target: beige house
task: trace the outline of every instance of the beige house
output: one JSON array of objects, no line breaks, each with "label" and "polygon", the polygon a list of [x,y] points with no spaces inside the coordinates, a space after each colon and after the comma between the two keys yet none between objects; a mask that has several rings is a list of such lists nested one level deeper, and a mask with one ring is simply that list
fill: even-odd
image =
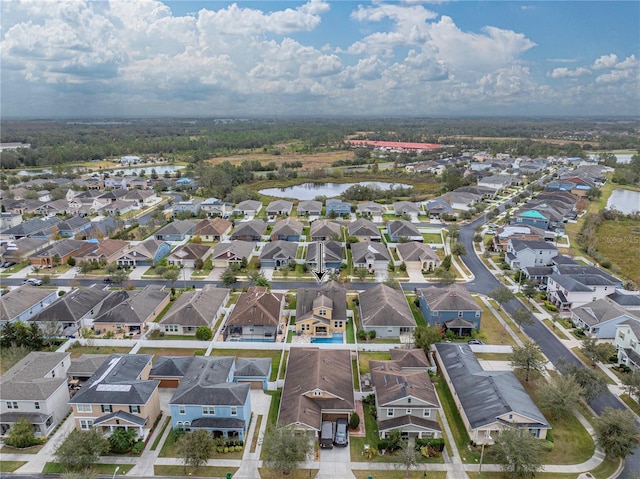
[{"label": "beige house", "polygon": [[434,249],[429,246],[419,242],[413,241],[403,243],[398,243],[396,247],[399,259],[405,263],[407,270],[432,271],[436,269],[441,264],[441,260],[437,255]]},{"label": "beige house", "polygon": [[316,337],[327,337],[336,334],[344,334],[347,322],[346,301],[346,289],[334,280],[319,287],[298,289],[297,295],[295,329],[298,335],[308,335]]}]

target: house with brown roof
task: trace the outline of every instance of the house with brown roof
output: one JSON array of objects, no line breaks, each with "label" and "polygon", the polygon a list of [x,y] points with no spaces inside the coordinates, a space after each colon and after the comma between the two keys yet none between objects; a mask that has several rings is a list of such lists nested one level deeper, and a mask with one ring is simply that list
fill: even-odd
[{"label": "house with brown roof", "polygon": [[396,251],[401,261],[405,263],[407,270],[422,271],[432,271],[440,265],[441,261],[434,249],[430,246],[419,242],[411,241],[404,243],[398,243],[396,246]]},{"label": "house with brown roof", "polygon": [[219,218],[213,218],[211,219],[205,219],[196,224],[193,232],[193,236],[199,236],[203,242],[219,242],[226,235],[230,232],[233,226],[233,223],[225,219]]},{"label": "house with brown roof", "polygon": [[260,220],[251,220],[249,221],[239,223],[235,230],[231,235],[231,240],[252,241],[261,241],[264,234],[267,228],[267,223]]},{"label": "house with brown roof", "polygon": [[340,418],[348,419],[355,410],[351,354],[349,350],[340,350],[320,349],[316,347],[298,347],[290,349],[285,379],[277,422],[279,427],[288,427],[308,431],[314,431],[316,435],[320,432],[323,421],[334,421]]},{"label": "house with brown roof", "polygon": [[253,286],[248,291],[241,294],[225,324],[223,335],[225,341],[240,341],[275,342],[280,324],[283,320],[284,294],[270,292],[267,288]]},{"label": "house with brown roof", "polygon": [[315,220],[310,227],[310,235],[311,241],[318,241],[341,240],[342,237],[340,224],[327,220]]},{"label": "house with brown roof", "polygon": [[341,284],[331,281],[319,287],[299,288],[297,292],[295,327],[297,333],[317,337],[330,337],[335,334],[344,334],[347,322],[346,297],[346,290]]},{"label": "house with brown roof", "polygon": [[226,242],[217,244],[213,250],[212,259],[214,267],[221,267],[225,268],[233,264],[240,264],[243,259],[250,260],[256,248],[256,242],[252,242],[236,240],[237,241]]},{"label": "house with brown roof", "polygon": [[440,407],[438,398],[428,373],[428,362],[424,351],[420,349],[404,350],[405,354],[401,356],[392,354],[398,349],[391,349],[392,360],[375,360],[369,361],[372,383],[374,389],[378,434],[380,438],[388,438],[392,432],[398,431],[403,439],[414,438],[438,438],[443,436],[437,417]]},{"label": "house with brown roof", "polygon": [[224,314],[224,307],[229,298],[230,290],[225,288],[219,288],[209,284],[204,286],[201,290],[184,292],[175,302],[159,323],[160,329],[167,335],[195,335],[197,327],[203,326],[211,328],[217,318]]},{"label": "house with brown roof", "polygon": [[411,310],[403,292],[390,287],[380,282],[378,285],[359,294],[359,316],[363,330],[367,332],[376,331],[376,337],[389,338],[410,337],[417,326]]},{"label": "house with brown roof", "polygon": [[373,222],[367,219],[361,218],[348,224],[348,234],[362,242],[371,241],[380,242],[382,237],[381,233]]},{"label": "house with brown roof", "polygon": [[303,231],[303,223],[288,216],[288,218],[276,222],[272,229],[270,238],[273,241],[279,240],[296,242],[299,241]]},{"label": "house with brown roof", "polygon": [[195,264],[197,260],[206,261],[211,255],[213,251],[209,245],[190,243],[185,243],[187,244],[180,245],[167,256],[167,265],[175,265],[183,267],[195,268]]},{"label": "house with brown roof", "polygon": [[83,261],[92,262],[94,261],[100,264],[107,264],[117,262],[121,256],[129,247],[129,243],[126,241],[110,239],[103,239],[105,240],[88,241],[75,252],[73,256],[77,264]]}]

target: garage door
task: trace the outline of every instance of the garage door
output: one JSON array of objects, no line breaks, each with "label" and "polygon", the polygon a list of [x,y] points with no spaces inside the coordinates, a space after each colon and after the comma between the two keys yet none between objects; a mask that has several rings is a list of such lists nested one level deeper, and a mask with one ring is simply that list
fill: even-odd
[{"label": "garage door", "polygon": [[164,379],[160,381],[159,387],[164,388],[177,388],[179,385],[179,380],[175,379]]}]

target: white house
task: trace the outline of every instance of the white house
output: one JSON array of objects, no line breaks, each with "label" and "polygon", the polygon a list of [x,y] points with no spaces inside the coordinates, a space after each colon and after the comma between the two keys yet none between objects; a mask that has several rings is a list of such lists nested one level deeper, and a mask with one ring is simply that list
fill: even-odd
[{"label": "white house", "polygon": [[528,267],[551,265],[552,260],[558,253],[556,246],[550,242],[542,241],[527,241],[513,238],[509,240],[505,257],[505,261],[509,264],[511,268],[517,268],[522,269]]},{"label": "white house", "polygon": [[632,319],[620,323],[616,327],[615,345],[618,352],[618,362],[623,363],[632,368],[636,368],[640,367],[640,320]]}]

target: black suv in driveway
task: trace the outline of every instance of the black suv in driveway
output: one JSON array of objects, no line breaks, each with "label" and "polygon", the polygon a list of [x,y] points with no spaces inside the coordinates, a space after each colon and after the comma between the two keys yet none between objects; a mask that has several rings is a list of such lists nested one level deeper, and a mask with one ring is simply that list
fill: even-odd
[{"label": "black suv in driveway", "polygon": [[336,429],[334,441],[334,446],[342,447],[346,447],[348,444],[348,424],[347,419],[341,418],[336,420]]}]

